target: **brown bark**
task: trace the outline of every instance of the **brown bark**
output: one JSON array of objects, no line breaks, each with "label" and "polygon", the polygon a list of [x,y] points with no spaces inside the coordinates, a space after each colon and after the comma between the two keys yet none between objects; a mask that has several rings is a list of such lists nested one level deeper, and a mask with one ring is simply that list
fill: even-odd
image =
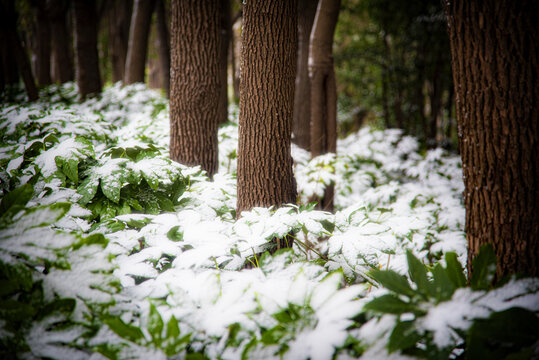
[{"label": "brown bark", "polygon": [[220,25],[219,2],[211,0],[172,0],[171,13],[172,19],[171,30],[171,79],[170,116],[170,155],[173,160],[189,166],[200,165],[211,178],[218,168],[218,143],[217,136],[219,120],[223,117],[220,113],[219,100],[222,79],[220,75],[221,29]]},{"label": "brown bark", "polygon": [[298,146],[308,150],[310,149],[310,133],[311,111],[311,91],[308,65],[310,37],[317,9],[318,0],[298,0],[298,54],[296,83],[294,99],[293,129],[294,141]]},{"label": "brown bark", "polygon": [[97,23],[96,2],[87,0],[74,0],[72,3],[73,7],[74,23],[74,33],[76,66],[76,77],[81,99],[97,94],[101,92],[101,83],[97,47]]},{"label": "brown bark", "polygon": [[109,52],[111,61],[112,75],[113,82],[121,81],[124,79],[125,73],[125,68],[129,36],[129,30],[133,5],[133,0],[112,0],[109,6],[107,23],[109,42]]},{"label": "brown bark", "polygon": [[[340,0],[320,0],[318,7],[315,21],[311,35],[309,54],[309,72],[311,91],[311,156],[315,157],[322,154],[336,152],[337,130],[336,122],[337,110],[337,104],[336,85],[332,50],[334,33],[336,26],[339,12]],[[319,202],[323,210],[333,211],[333,185],[327,187],[323,199]]]},{"label": "brown bark", "polygon": [[169,32],[164,0],[157,0],[156,5],[156,21],[157,35],[159,54],[159,70],[161,78],[161,87],[166,91],[167,97],[170,97],[170,47]]},{"label": "brown bark", "polygon": [[520,272],[539,277],[539,188],[536,183],[539,176],[539,131],[538,127],[539,111],[539,60],[537,56],[539,40],[539,14],[538,3],[532,0],[512,1],[475,1],[456,0],[445,3],[448,19],[458,124],[458,129],[465,187],[466,231],[468,246],[468,269],[472,272],[471,263],[482,244],[491,243],[498,257],[497,276]]},{"label": "brown bark", "polygon": [[246,211],[258,206],[267,207],[296,202],[296,188],[292,168],[292,162],[290,146],[293,111],[293,100],[297,58],[297,1],[285,0],[266,1],[258,0],[250,0],[244,5],[241,59],[238,170],[237,176],[238,190],[237,213],[240,217],[242,211]]},{"label": "brown bark", "polygon": [[219,115],[222,115],[218,122],[225,123],[228,119],[228,83],[227,79],[228,57],[228,53],[230,41],[232,34],[230,0],[219,0],[221,20],[220,22],[221,26],[221,35],[222,37],[220,53],[220,77],[221,75],[219,102]]},{"label": "brown bark", "polygon": [[128,48],[127,52],[124,79],[124,84],[131,84],[139,82],[144,82],[145,74],[145,70],[148,48],[148,41],[150,29],[152,14],[156,0],[135,0],[131,20],[129,38]]},{"label": "brown bark", "polygon": [[35,37],[34,56],[33,58],[34,62],[35,76],[39,86],[46,86],[52,84],[50,68],[51,70],[51,37],[49,21],[47,14],[46,3],[43,1],[36,1],[31,3],[34,7],[36,15],[35,30]]},{"label": "brown bark", "polygon": [[16,62],[18,70],[23,80],[28,97],[30,101],[34,101],[38,99],[38,93],[31,67],[26,50],[22,44],[16,30],[16,26],[18,14],[14,8],[13,2],[8,0],[2,0],[0,3],[0,27],[4,36],[8,42],[8,48],[11,50]]},{"label": "brown bark", "polygon": [[65,0],[47,0],[47,11],[49,15],[50,22],[53,66],[53,80],[58,83],[63,83],[74,80],[74,74],[71,44],[66,21],[69,3]]}]

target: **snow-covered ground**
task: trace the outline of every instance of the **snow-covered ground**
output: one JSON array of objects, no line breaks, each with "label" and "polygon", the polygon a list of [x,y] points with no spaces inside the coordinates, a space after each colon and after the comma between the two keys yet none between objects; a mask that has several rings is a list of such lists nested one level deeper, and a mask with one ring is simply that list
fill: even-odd
[{"label": "snow-covered ground", "polygon": [[[277,209],[256,208],[235,220],[236,182],[237,108],[231,107],[229,121],[219,131],[219,172],[211,182],[199,168],[187,168],[168,159],[168,101],[140,84],[122,88],[119,84],[107,89],[100,98],[74,104],[76,90],[70,83],[49,93],[48,100],[35,104],[3,105],[0,109],[0,185],[5,194],[0,205],[0,309],[0,354],[15,354],[27,358],[81,359],[180,358],[200,353],[211,359],[307,359],[390,358],[410,358],[397,350],[388,355],[386,347],[398,324],[413,319],[418,348],[431,346],[452,356],[458,355],[464,339],[459,331],[467,332],[475,318],[488,318],[491,313],[518,306],[535,312],[539,311],[538,279],[512,281],[495,291],[454,287],[444,301],[424,297],[420,310],[381,315],[363,308],[365,304],[393,289],[379,287],[372,269],[390,270],[413,281],[410,291],[421,292],[421,287],[409,270],[411,253],[427,266],[430,281],[437,276],[436,264],[457,267],[466,263],[460,158],[439,148],[420,154],[417,140],[396,130],[377,131],[367,128],[338,141],[338,153],[311,159],[303,149],[292,147],[300,202]],[[335,214],[315,210],[306,201],[332,183],[336,184]],[[261,255],[273,239],[287,236],[294,240],[294,249]]]}]

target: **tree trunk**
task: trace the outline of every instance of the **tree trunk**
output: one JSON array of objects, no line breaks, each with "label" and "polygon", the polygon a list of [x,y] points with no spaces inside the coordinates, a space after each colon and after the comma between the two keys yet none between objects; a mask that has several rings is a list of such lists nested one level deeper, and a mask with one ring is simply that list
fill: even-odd
[{"label": "tree trunk", "polygon": [[539,11],[536,0],[509,1],[476,1],[454,0],[445,4],[448,18],[460,145],[465,186],[466,228],[468,247],[468,268],[471,273],[472,260],[482,245],[491,242],[498,257],[497,277],[514,273],[526,273],[533,276],[539,276],[539,189],[536,182],[539,177],[539,87],[539,60],[537,56],[539,40]]},{"label": "tree trunk", "polygon": [[166,92],[167,97],[170,97],[170,47],[169,32],[164,0],[157,0],[156,5],[156,22],[159,56],[159,69],[161,80],[161,86]]},{"label": "tree trunk", "polygon": [[[19,75],[17,67],[17,63],[13,54],[13,50],[10,45],[10,40],[5,28],[2,28],[2,31],[0,33],[1,58],[2,68],[2,77],[4,86],[9,86],[13,85],[18,84],[19,80]],[[3,25],[6,26],[7,24]]]},{"label": "tree trunk", "polygon": [[8,49],[12,49],[11,50],[16,62],[18,70],[23,80],[28,97],[30,101],[34,101],[38,99],[38,93],[32,72],[30,62],[28,58],[27,53],[20,40],[16,29],[17,19],[18,15],[14,7],[14,2],[7,0],[2,0],[0,3],[1,7],[0,12],[0,27],[5,37],[8,41]]},{"label": "tree trunk", "polygon": [[41,86],[46,86],[52,84],[50,68],[51,70],[51,36],[49,23],[49,19],[47,13],[46,4],[43,0],[34,2],[36,14],[35,33],[36,42],[35,45],[35,53],[34,64],[36,79],[40,87]]},{"label": "tree trunk", "polygon": [[[340,0],[320,0],[310,40],[309,59],[309,72],[311,91],[311,154],[313,158],[322,154],[336,152],[337,131],[336,126],[337,106],[336,85],[333,61],[333,37],[337,22],[340,4]],[[320,203],[323,210],[333,211],[333,185],[326,187],[326,192]]]},{"label": "tree trunk", "polygon": [[238,188],[237,213],[240,217],[242,212],[258,206],[267,207],[296,202],[296,187],[292,169],[291,144],[291,132],[293,113],[293,101],[297,59],[297,2],[292,0],[276,0],[272,1],[250,0],[244,5],[241,59],[239,132],[237,184]]},{"label": "tree trunk", "polygon": [[153,9],[155,4],[155,0],[135,0],[133,12],[131,19],[128,48],[127,52],[125,70],[124,85],[140,82],[144,83],[145,75],[145,70],[148,48],[148,41]]},{"label": "tree trunk", "polygon": [[189,166],[200,165],[211,178],[218,169],[218,142],[217,135],[219,122],[223,115],[219,106],[222,77],[220,73],[221,36],[220,15],[220,7],[219,2],[211,0],[173,0],[171,6],[172,21],[171,26],[171,85],[170,112],[170,155],[173,160]]},{"label": "tree trunk", "polygon": [[74,81],[74,71],[73,66],[71,44],[66,21],[68,8],[69,3],[65,0],[47,0],[47,10],[49,15],[51,32],[53,61],[53,73],[54,81],[61,84],[70,81]]},{"label": "tree trunk", "polygon": [[76,61],[76,77],[81,99],[101,93],[101,84],[97,46],[97,20],[96,5],[95,1],[83,0],[74,0],[72,3],[73,7],[74,21],[74,34]]},{"label": "tree trunk", "polygon": [[230,0],[219,0],[221,20],[221,35],[222,37],[220,55],[220,71],[221,81],[219,109],[219,114],[222,116],[219,121],[221,123],[225,123],[228,119],[228,79],[227,75],[228,59],[228,52],[230,41],[232,34]]},{"label": "tree trunk", "polygon": [[236,43],[241,43],[238,41],[236,41],[236,36],[237,38],[235,27],[236,21],[242,21],[241,16],[241,11],[232,18],[230,30],[231,30],[230,37],[229,59],[230,65],[231,76],[233,91],[233,101],[237,103],[239,100],[239,70],[237,65],[236,48]]},{"label": "tree trunk", "polygon": [[296,83],[294,99],[293,129],[294,141],[298,146],[308,150],[310,149],[310,134],[311,112],[311,91],[308,65],[310,37],[317,9],[318,0],[298,0],[298,54]]},{"label": "tree trunk", "polygon": [[109,52],[111,60],[112,74],[113,82],[123,81],[125,74],[125,68],[129,36],[129,30],[133,5],[133,0],[112,0],[108,12],[108,20]]}]

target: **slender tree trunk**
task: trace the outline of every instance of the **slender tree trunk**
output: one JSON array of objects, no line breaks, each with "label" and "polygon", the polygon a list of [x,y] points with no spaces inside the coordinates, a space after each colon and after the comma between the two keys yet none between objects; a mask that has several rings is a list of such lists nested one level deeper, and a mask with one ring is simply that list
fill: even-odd
[{"label": "slender tree trunk", "polygon": [[34,101],[38,99],[38,93],[32,72],[31,66],[27,54],[26,50],[23,46],[17,32],[16,27],[18,15],[14,7],[14,2],[7,0],[1,0],[0,17],[0,27],[8,43],[8,47],[11,51],[12,56],[15,58],[18,70],[23,80],[28,97],[30,101]]},{"label": "slender tree trunk", "polygon": [[235,102],[239,101],[239,70],[237,65],[236,48],[236,43],[241,43],[236,40],[236,36],[235,25],[236,21],[242,21],[241,14],[238,14],[232,19],[231,24],[230,45],[229,52],[230,66],[231,76],[233,88],[233,101]]},{"label": "slender tree trunk", "polygon": [[145,70],[148,48],[148,41],[150,29],[152,14],[156,0],[135,0],[133,12],[131,19],[129,41],[126,59],[124,84],[131,84],[139,82],[144,82],[145,74]]},{"label": "slender tree trunk", "polygon": [[293,131],[294,137],[294,142],[299,146],[308,150],[310,149],[310,133],[311,111],[311,92],[308,63],[309,55],[310,34],[313,26],[317,8],[318,0],[298,0],[298,54],[296,83],[294,99]]},{"label": "slender tree trunk", "polygon": [[125,68],[129,36],[129,30],[133,5],[133,0],[112,0],[108,12],[108,20],[109,52],[110,55],[112,71],[112,78],[114,82],[123,81],[125,74]]},{"label": "slender tree trunk", "polygon": [[47,0],[47,7],[50,20],[51,36],[52,41],[53,67],[54,81],[58,83],[63,83],[74,80],[74,71],[72,57],[71,43],[66,21],[69,3],[65,0]]},{"label": "slender tree trunk", "polygon": [[227,74],[228,58],[228,52],[230,41],[232,34],[230,0],[219,0],[221,19],[221,35],[222,37],[220,55],[220,71],[221,81],[219,109],[219,114],[222,116],[219,121],[224,124],[228,119],[228,80]]},{"label": "slender tree trunk", "polygon": [[[322,154],[336,152],[337,130],[336,124],[337,108],[336,83],[334,69],[332,48],[333,44],[333,37],[337,22],[340,4],[340,0],[320,0],[310,40],[309,63],[309,72],[311,91],[311,156],[315,157]],[[333,211],[333,185],[327,187],[323,198],[320,203],[323,210]]]},{"label": "slender tree trunk", "polygon": [[241,60],[239,133],[238,158],[238,190],[237,211],[238,215],[257,206],[267,207],[296,202],[296,187],[292,169],[291,144],[291,133],[293,113],[293,99],[297,60],[297,3],[293,0],[276,0],[272,1],[250,0],[244,6]]},{"label": "slender tree trunk", "polygon": [[219,2],[211,0],[173,0],[171,8],[172,23],[171,30],[171,87],[170,110],[170,155],[173,160],[189,166],[200,165],[211,178],[218,169],[218,144],[217,135],[219,122],[222,118],[220,103],[221,80],[220,65],[221,44],[220,7]]},{"label": "slender tree trunk", "polygon": [[2,28],[0,34],[1,59],[2,63],[2,77],[4,86],[8,86],[16,84],[19,82],[19,73],[17,67],[17,63],[13,54],[13,50],[10,46],[10,39],[5,28],[3,27],[7,27],[7,22]]},{"label": "slender tree trunk", "polygon": [[83,0],[74,0],[72,3],[73,7],[74,21],[74,33],[76,65],[76,77],[81,99],[101,93],[101,84],[97,46],[97,18],[96,5],[95,1]]},{"label": "slender tree trunk", "polygon": [[35,8],[36,13],[35,36],[36,40],[35,47],[35,73],[37,82],[41,86],[46,86],[52,84],[50,68],[51,70],[51,37],[49,21],[47,13],[46,2],[44,1],[35,1]]},{"label": "slender tree trunk", "polygon": [[169,32],[164,0],[157,0],[156,5],[156,21],[159,56],[159,64],[161,80],[161,87],[166,91],[167,97],[170,97],[170,47]]},{"label": "slender tree trunk", "polygon": [[539,188],[536,183],[539,176],[539,62],[537,55],[539,51],[539,14],[538,3],[533,0],[509,1],[476,1],[455,0],[445,3],[448,18],[459,135],[465,187],[466,231],[468,246],[468,267],[471,272],[471,263],[481,246],[487,243],[492,244],[498,257],[497,276],[520,272],[539,277]]}]

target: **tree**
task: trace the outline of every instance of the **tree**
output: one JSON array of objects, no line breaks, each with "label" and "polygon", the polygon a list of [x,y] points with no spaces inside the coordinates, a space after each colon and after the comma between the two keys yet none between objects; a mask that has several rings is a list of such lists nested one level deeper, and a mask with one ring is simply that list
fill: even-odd
[{"label": "tree", "polygon": [[[318,7],[315,21],[311,35],[309,53],[309,72],[311,91],[311,156],[313,157],[330,152],[336,153],[337,129],[336,119],[337,113],[337,98],[332,46],[333,46],[333,37],[339,13],[340,0],[320,0]],[[334,186],[328,186],[321,202],[321,207],[325,210],[331,211],[333,207],[333,198]]]},{"label": "tree", "polygon": [[296,202],[296,188],[292,168],[292,161],[290,148],[297,52],[297,1],[283,0],[268,1],[250,0],[244,5],[241,59],[239,134],[237,184],[238,191],[237,214],[257,206],[269,207]]},{"label": "tree", "polygon": [[124,84],[130,84],[138,82],[144,82],[146,61],[148,49],[148,41],[150,29],[152,14],[155,4],[155,0],[135,0],[131,22],[129,36],[129,41],[126,60],[124,80]]},{"label": "tree", "polygon": [[537,56],[539,40],[539,14],[538,3],[533,0],[511,1],[475,1],[456,0],[445,3],[448,21],[456,98],[458,129],[465,187],[464,199],[466,210],[466,233],[468,245],[468,267],[471,273],[471,263],[481,246],[487,243],[492,243],[498,258],[497,276],[515,273],[525,273],[539,277],[539,188],[536,183],[539,176],[539,93],[539,60]]},{"label": "tree", "polygon": [[111,60],[112,76],[112,80],[115,82],[124,80],[127,51],[129,38],[129,30],[133,5],[133,0],[112,0],[109,4],[107,20],[109,52]]},{"label": "tree", "polygon": [[[7,41],[8,46],[3,49],[9,49],[15,58],[18,70],[23,80],[28,97],[30,101],[34,101],[38,99],[38,93],[29,61],[26,50],[22,44],[17,32],[16,27],[18,15],[14,7],[14,2],[7,0],[0,0],[0,28],[2,31],[3,36]],[[11,56],[8,52],[6,55]],[[9,66],[7,68],[11,70]]]},{"label": "tree", "polygon": [[46,86],[51,84],[51,71],[50,73],[51,65],[51,36],[49,20],[47,13],[47,5],[45,1],[33,1],[32,4],[34,6],[36,15],[35,29],[34,60],[34,65],[36,80],[40,86]]},{"label": "tree", "polygon": [[232,36],[231,9],[229,0],[219,0],[221,19],[220,23],[221,25],[221,35],[222,37],[220,55],[220,74],[221,78],[220,101],[220,108],[219,113],[222,117],[219,123],[223,123],[228,120],[227,116],[228,112],[228,76],[227,72],[228,68],[228,49],[229,51]]},{"label": "tree", "polygon": [[97,19],[96,4],[95,0],[75,0],[72,2],[74,19],[74,36],[76,64],[76,77],[80,95],[82,99],[89,96],[95,95],[101,92],[101,83],[97,47]]},{"label": "tree", "polygon": [[53,74],[53,80],[59,83],[63,83],[74,80],[74,73],[72,55],[72,51],[69,33],[66,21],[67,13],[69,6],[69,2],[65,0],[47,0],[47,10],[49,14],[52,44]]},{"label": "tree", "polygon": [[219,121],[224,116],[220,112],[220,95],[222,78],[220,74],[221,33],[220,18],[220,5],[218,1],[208,0],[173,0],[171,4],[171,79],[170,114],[170,155],[173,160],[189,166],[200,165],[211,178],[218,168],[218,141],[217,136]]},{"label": "tree", "polygon": [[310,140],[311,102],[310,100],[311,94],[308,65],[310,37],[317,9],[318,0],[298,0],[298,53],[296,83],[294,99],[293,127],[294,141],[298,146],[308,150],[310,149]]},{"label": "tree", "polygon": [[169,32],[164,0],[157,0],[156,5],[156,20],[157,34],[159,53],[160,72],[162,84],[162,88],[166,91],[167,97],[170,97],[170,47]]}]

